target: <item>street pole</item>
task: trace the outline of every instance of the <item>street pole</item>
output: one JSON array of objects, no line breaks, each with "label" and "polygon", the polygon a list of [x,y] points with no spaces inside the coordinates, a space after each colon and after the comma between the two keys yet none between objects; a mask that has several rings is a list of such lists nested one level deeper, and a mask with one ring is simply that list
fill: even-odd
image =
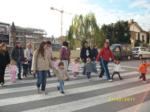
[{"label": "street pole", "polygon": [[61,38],[61,42],[63,42],[63,15],[64,11],[53,7],[52,7],[49,9],[60,12],[61,16],[61,20],[60,24],[61,28],[60,29],[61,33],[60,38]]}]

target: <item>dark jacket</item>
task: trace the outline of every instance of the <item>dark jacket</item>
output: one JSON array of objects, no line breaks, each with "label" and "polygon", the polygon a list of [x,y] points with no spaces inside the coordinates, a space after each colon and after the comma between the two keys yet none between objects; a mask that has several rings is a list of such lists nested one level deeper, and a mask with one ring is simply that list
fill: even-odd
[{"label": "dark jacket", "polygon": [[6,67],[6,64],[7,66],[10,62],[10,57],[8,51],[7,51],[3,53],[0,53],[0,67]]},{"label": "dark jacket", "polygon": [[96,60],[96,58],[98,54],[98,50],[95,48],[94,47],[91,51],[91,54],[92,60]]},{"label": "dark jacket", "polygon": [[[80,54],[80,58],[81,58],[83,62],[86,62],[87,57],[88,58],[92,58],[91,54],[91,50],[88,46],[88,48],[83,47],[81,50]],[[86,52],[87,52],[88,49],[89,55],[87,56]]]},{"label": "dark jacket", "polygon": [[18,62],[19,61],[24,61],[24,52],[23,48],[20,48],[16,47],[12,50],[11,57],[11,58]]}]

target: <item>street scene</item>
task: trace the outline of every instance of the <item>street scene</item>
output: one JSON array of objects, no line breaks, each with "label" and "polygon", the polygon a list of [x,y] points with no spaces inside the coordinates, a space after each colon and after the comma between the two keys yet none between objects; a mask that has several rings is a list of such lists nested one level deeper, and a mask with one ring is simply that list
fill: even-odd
[{"label": "street scene", "polygon": [[68,0],[21,0],[12,0],[14,1],[6,0],[1,2],[0,15],[0,112],[150,112],[150,28],[150,0],[145,0],[78,0],[74,1]]}]

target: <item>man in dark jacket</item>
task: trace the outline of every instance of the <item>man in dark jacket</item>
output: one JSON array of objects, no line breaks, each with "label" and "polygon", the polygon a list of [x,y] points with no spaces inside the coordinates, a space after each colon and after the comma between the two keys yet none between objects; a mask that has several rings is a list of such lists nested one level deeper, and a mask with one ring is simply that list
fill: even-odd
[{"label": "man in dark jacket", "polygon": [[22,63],[24,60],[24,52],[23,48],[22,48],[20,43],[18,41],[16,44],[16,47],[12,50],[11,57],[13,59],[17,62],[18,71],[19,71],[18,75],[18,79],[22,80],[20,79],[23,79],[21,77],[21,73]]},{"label": "man in dark jacket", "polygon": [[[81,60],[84,62],[84,66],[85,64],[87,60],[87,58],[91,58],[91,50],[89,46],[88,48],[88,43],[86,41],[83,45],[83,46],[80,53],[80,56]],[[84,67],[83,72],[83,74],[85,74],[85,65]]]}]

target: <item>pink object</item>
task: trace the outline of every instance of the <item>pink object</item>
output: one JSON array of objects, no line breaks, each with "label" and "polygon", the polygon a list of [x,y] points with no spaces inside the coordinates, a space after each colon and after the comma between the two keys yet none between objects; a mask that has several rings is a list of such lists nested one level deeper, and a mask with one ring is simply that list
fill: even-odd
[{"label": "pink object", "polygon": [[16,76],[18,69],[17,71],[17,66],[15,65],[10,65],[9,67],[9,71],[11,79],[11,82],[14,83],[16,82]]},{"label": "pink object", "polygon": [[57,59],[56,61],[52,61],[52,66],[57,69],[58,69],[58,67],[59,61]]},{"label": "pink object", "polygon": [[73,73],[78,72],[79,72],[80,68],[80,64],[78,63],[73,63],[72,66],[72,71]]}]

